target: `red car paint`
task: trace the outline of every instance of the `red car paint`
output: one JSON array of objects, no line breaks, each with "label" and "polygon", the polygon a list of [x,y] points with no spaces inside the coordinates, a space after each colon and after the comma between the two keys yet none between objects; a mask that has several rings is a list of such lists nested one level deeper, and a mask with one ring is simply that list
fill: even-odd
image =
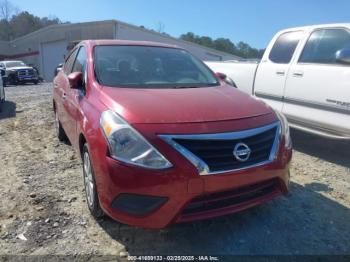
[{"label": "red car paint", "polygon": [[[84,139],[89,146],[97,187],[100,204],[104,212],[117,221],[146,228],[163,228],[172,223],[202,219],[236,212],[261,203],[288,191],[289,175],[288,171],[292,153],[291,148],[284,147],[284,136],[279,136],[279,146],[276,159],[270,163],[242,170],[212,175],[201,176],[193,164],[170,145],[160,138],[158,134],[200,134],[223,133],[256,128],[279,121],[275,113],[263,103],[220,81],[219,86],[206,88],[164,89],[149,89],[115,88],[102,86],[95,80],[93,47],[100,45],[133,45],[178,48],[157,43],[110,40],[83,41],[74,50],[84,45],[87,55],[87,64],[85,92],[75,89],[71,89],[67,74],[62,70],[54,80],[53,102],[61,123],[71,143],[77,151],[81,154],[81,143]],[[108,144],[100,126],[101,113],[107,110],[112,110],[121,116],[171,162],[173,167],[163,170],[153,170],[135,166],[115,160],[108,155]],[[254,190],[246,186],[262,184],[270,180],[275,182],[274,188],[269,193],[255,199],[248,200],[228,206],[187,215],[182,213],[188,204],[197,198],[220,192],[232,191],[231,195],[240,195],[242,187],[245,191]],[[112,201],[122,193],[131,193],[139,195],[161,196],[169,198],[166,202],[151,213],[144,216],[136,216],[124,213],[111,207]],[[212,197],[223,199],[227,196],[214,195]]]}]

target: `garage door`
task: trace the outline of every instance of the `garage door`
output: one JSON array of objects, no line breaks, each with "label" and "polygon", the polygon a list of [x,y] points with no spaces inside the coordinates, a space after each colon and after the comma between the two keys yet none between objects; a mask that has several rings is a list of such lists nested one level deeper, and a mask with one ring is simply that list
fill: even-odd
[{"label": "garage door", "polygon": [[67,52],[67,42],[65,41],[54,41],[56,42],[52,42],[44,43],[42,45],[42,74],[43,76],[46,81],[52,81],[54,77],[54,71],[58,64],[63,63],[64,59],[64,56]]}]

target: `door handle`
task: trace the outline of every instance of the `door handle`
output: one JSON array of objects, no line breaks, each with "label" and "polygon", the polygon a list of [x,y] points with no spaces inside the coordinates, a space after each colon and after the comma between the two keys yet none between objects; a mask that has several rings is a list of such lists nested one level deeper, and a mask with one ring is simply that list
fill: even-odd
[{"label": "door handle", "polygon": [[304,72],[302,71],[295,71],[294,73],[293,71],[293,76],[296,77],[303,77]]},{"label": "door handle", "polygon": [[277,69],[276,74],[280,76],[284,76],[285,75],[285,71],[283,70],[278,70]]}]

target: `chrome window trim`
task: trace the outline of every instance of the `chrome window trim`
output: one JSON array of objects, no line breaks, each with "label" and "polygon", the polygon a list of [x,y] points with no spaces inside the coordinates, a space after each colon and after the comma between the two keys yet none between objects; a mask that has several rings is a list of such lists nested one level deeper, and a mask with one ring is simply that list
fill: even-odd
[{"label": "chrome window trim", "polygon": [[[244,170],[250,168],[256,167],[268,164],[272,162],[276,159],[281,135],[281,125],[279,121],[268,125],[257,128],[225,133],[204,134],[172,135],[159,135],[159,137],[169,144],[174,148],[193,164],[197,169],[200,175],[207,175],[222,174],[231,172]],[[241,168],[228,170],[218,171],[211,171],[208,165],[200,158],[194,154],[184,147],[174,141],[173,139],[205,140],[223,140],[245,138],[256,135],[274,128],[277,127],[274,141],[271,150],[270,155],[268,160],[251,165]]]}]

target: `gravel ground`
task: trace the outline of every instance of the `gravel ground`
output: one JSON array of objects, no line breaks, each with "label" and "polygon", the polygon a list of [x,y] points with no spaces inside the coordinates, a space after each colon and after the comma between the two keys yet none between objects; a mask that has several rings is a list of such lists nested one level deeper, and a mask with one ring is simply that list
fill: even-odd
[{"label": "gravel ground", "polygon": [[120,224],[107,218],[97,221],[90,216],[85,201],[84,196],[81,164],[71,146],[59,143],[54,134],[51,100],[52,84],[43,84],[36,86],[6,87],[7,100],[0,115],[0,255],[22,254],[39,255],[47,254],[52,255],[111,255],[116,257],[129,255],[207,254],[350,254],[350,143],[331,141],[294,131],[292,135],[295,149],[291,171],[292,178],[290,195],[240,213],[213,219],[191,223],[174,225],[164,230],[147,230]]}]

